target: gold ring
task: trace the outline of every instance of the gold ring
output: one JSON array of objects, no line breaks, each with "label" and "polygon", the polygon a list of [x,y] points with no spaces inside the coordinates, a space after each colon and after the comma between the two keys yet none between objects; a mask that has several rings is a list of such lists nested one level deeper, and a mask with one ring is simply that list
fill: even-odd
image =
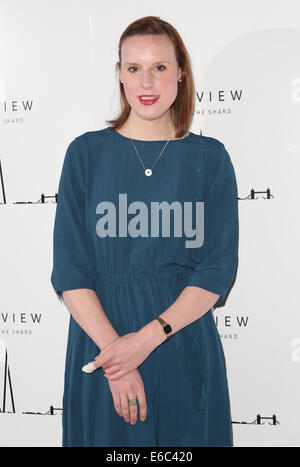
[{"label": "gold ring", "polygon": [[137,405],[137,399],[136,398],[132,398],[128,400],[129,402],[129,406],[133,405]]}]

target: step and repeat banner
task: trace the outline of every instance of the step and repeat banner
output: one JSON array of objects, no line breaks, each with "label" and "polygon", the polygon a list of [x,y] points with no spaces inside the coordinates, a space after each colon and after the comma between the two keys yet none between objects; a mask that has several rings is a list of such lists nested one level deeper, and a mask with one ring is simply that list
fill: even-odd
[{"label": "step and repeat banner", "polygon": [[300,4],[296,1],[214,1],[158,2],[130,1],[130,5],[119,0],[110,5],[99,0],[0,0],[0,220],[1,224],[0,263],[1,286],[0,301],[0,446],[61,446],[62,399],[69,312],[57,299],[50,282],[52,266],[52,239],[59,178],[66,149],[71,140],[84,132],[106,128],[106,120],[115,117],[119,110],[118,77],[115,70],[119,37],[129,23],[144,16],[155,15],[173,24],[180,34],[190,54],[196,87],[196,105],[191,132],[216,138],[223,142],[231,157],[237,177],[239,204],[239,261],[237,275],[225,305],[213,311],[225,352],[230,393],[234,446],[300,446],[300,323],[298,297],[300,270],[299,237],[300,103]]}]

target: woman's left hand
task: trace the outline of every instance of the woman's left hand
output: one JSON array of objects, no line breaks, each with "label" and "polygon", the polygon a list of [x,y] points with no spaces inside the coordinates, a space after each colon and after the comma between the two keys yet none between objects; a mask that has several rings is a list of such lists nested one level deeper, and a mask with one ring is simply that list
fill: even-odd
[{"label": "woman's left hand", "polygon": [[95,357],[94,362],[96,368],[102,367],[105,371],[105,376],[110,380],[114,380],[124,376],[139,367],[153,350],[145,341],[141,339],[141,335],[137,332],[132,332],[118,338],[103,348],[98,356]]}]

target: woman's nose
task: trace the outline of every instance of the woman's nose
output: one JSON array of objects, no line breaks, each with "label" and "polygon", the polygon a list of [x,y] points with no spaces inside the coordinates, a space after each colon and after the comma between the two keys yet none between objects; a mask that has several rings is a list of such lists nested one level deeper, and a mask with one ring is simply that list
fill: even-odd
[{"label": "woman's nose", "polygon": [[152,86],[153,78],[150,73],[144,73],[142,74],[141,75],[140,82],[143,87],[147,87],[147,88]]}]

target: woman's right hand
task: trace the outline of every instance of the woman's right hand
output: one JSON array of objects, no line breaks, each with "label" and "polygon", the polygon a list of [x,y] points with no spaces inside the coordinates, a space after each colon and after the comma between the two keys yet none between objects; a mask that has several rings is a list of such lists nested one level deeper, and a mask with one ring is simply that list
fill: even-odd
[{"label": "woman's right hand", "polygon": [[125,421],[135,425],[137,421],[137,405],[133,405],[129,406],[129,399],[136,398],[139,405],[139,413],[141,421],[145,421],[147,413],[147,408],[146,397],[144,388],[144,384],[140,375],[139,371],[136,369],[122,377],[115,380],[107,380],[109,384],[113,399],[116,412],[122,417],[124,417]]}]

